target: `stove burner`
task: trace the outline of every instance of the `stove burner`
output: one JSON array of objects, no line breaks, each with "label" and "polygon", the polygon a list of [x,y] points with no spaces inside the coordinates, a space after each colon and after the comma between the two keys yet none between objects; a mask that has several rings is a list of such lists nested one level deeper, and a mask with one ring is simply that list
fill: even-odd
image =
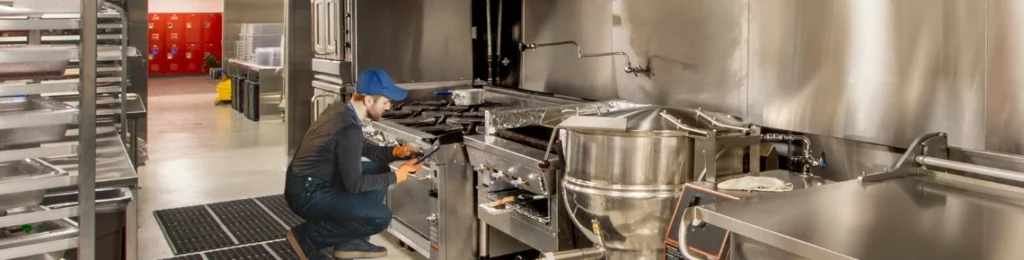
[{"label": "stove burner", "polygon": [[454,117],[459,116],[463,113],[462,112],[450,111],[426,111],[422,113],[421,112],[421,116],[426,117]]},{"label": "stove burner", "polygon": [[412,112],[421,111],[434,111],[439,109],[439,107],[438,106],[418,105],[405,105],[401,107],[400,106],[400,110],[405,111],[414,111]]},{"label": "stove burner", "polygon": [[415,127],[419,130],[433,135],[441,135],[449,132],[456,131],[461,131],[462,129],[461,127],[454,125],[430,125],[432,126]]},{"label": "stove burner", "polygon": [[446,107],[442,107],[438,108],[442,111],[459,112],[466,112],[470,110],[470,107],[464,106],[444,106]]},{"label": "stove burner", "polygon": [[413,127],[418,126],[428,126],[435,125],[439,121],[435,118],[429,117],[415,117],[413,118],[389,119],[391,121],[401,125]]},{"label": "stove burner", "polygon": [[424,106],[431,106],[436,107],[441,106],[445,106],[449,104],[449,101],[443,100],[427,100],[429,101],[425,101],[413,102],[409,104],[411,105]]},{"label": "stove burner", "polygon": [[477,118],[481,119],[481,120],[485,118],[485,112],[477,111],[473,111],[469,112],[465,112],[458,116],[462,117]]},{"label": "stove burner", "polygon": [[406,118],[411,116],[416,112],[409,110],[392,110],[390,111],[386,111],[383,115],[382,117],[386,119]]},{"label": "stove burner", "polygon": [[452,124],[463,125],[469,125],[475,123],[479,125],[482,125],[485,121],[481,118],[470,117],[460,116],[455,116],[447,118],[446,123]]}]

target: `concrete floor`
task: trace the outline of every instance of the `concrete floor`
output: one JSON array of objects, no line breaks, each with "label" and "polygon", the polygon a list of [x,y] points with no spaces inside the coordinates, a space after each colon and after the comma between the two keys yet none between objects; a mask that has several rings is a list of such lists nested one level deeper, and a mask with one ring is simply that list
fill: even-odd
[{"label": "concrete floor", "polygon": [[[148,147],[149,161],[140,170],[140,212],[139,249],[140,259],[160,259],[172,257],[172,252],[153,216],[153,211],[157,210],[278,194],[283,192],[284,169],[288,164],[285,145],[285,124],[281,122],[253,122],[231,109],[230,105],[214,106],[215,82],[204,77],[150,78],[148,112],[149,129]],[[400,249],[392,240],[379,235],[372,238],[372,243],[389,248],[389,259],[423,259],[420,255]]]}]

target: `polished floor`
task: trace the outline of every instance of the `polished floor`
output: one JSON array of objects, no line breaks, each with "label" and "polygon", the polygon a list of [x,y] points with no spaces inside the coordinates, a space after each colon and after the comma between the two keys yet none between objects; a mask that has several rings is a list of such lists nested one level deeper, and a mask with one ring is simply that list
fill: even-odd
[{"label": "polished floor", "polygon": [[[172,257],[172,252],[153,216],[153,211],[157,210],[269,195],[280,194],[283,189],[284,169],[288,163],[285,148],[285,126],[283,122],[253,122],[232,110],[229,105],[214,105],[215,82],[204,77],[171,78],[154,78],[149,80],[148,126],[148,148],[149,160],[140,170],[140,208],[139,253],[140,259],[162,259]],[[392,240],[376,235],[371,241],[389,249],[389,259],[424,259],[417,254],[400,249]]]}]

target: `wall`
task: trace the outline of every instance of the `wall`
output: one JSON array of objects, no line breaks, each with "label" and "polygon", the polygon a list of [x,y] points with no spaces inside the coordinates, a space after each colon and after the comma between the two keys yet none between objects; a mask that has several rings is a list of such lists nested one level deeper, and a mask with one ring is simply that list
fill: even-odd
[{"label": "wall", "polygon": [[586,52],[622,51],[653,70],[651,77],[637,77],[621,72],[626,63],[621,57],[577,60],[570,49],[541,49],[523,54],[523,88],[598,99],[620,98],[669,106],[700,107],[741,115],[764,126],[813,134],[832,161],[851,160],[840,175],[882,170],[896,151],[886,146],[905,147],[916,137],[927,132],[949,132],[952,146],[1024,154],[1024,140],[1016,136],[1024,129],[1024,94],[1020,72],[1024,62],[1024,5],[1013,0],[871,0],[783,0],[761,1],[735,0],[581,0],[547,1],[531,0],[524,3],[524,42],[578,40]]},{"label": "wall", "polygon": [[377,0],[373,1],[356,1],[355,6],[355,75],[366,69],[379,68],[388,72],[396,83],[472,80],[472,47],[471,2],[463,0]]},{"label": "wall", "polygon": [[149,0],[149,13],[219,13],[224,11],[224,0]]}]

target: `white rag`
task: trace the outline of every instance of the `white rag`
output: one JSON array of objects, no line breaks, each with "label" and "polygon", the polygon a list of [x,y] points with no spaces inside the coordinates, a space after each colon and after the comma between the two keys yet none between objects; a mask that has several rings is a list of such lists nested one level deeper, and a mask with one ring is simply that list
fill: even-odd
[{"label": "white rag", "polygon": [[784,182],[776,178],[771,177],[751,176],[746,176],[741,178],[733,179],[722,182],[717,185],[717,188],[722,189],[731,190],[754,191],[783,192],[793,190],[793,184]]}]

